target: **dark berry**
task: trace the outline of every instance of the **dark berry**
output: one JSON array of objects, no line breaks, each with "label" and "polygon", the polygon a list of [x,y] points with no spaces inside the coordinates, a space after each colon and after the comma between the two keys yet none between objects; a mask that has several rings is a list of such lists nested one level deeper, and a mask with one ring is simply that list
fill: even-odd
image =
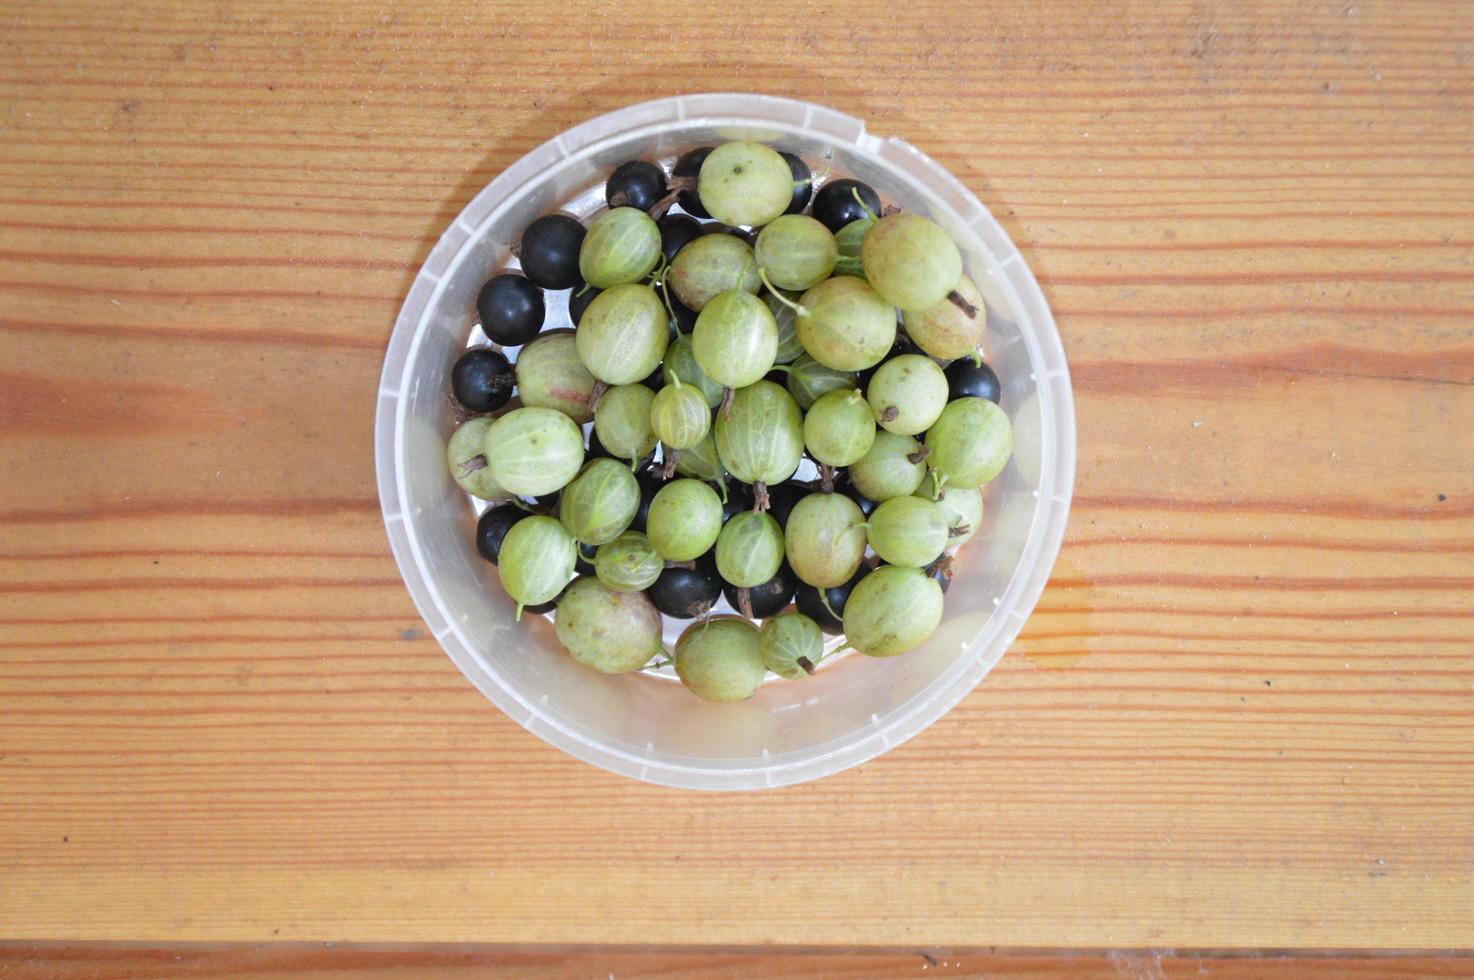
[{"label": "dark berry", "polygon": [[593,300],[602,291],[590,286],[580,290],[575,290],[570,294],[568,303],[570,319],[573,325],[577,326],[584,312]]},{"label": "dark berry", "polygon": [[949,385],[949,399],[953,400],[965,397],[977,397],[998,403],[1001,397],[1001,384],[995,372],[984,362],[975,363],[970,356],[961,358],[948,365],[944,372]]},{"label": "dark berry", "polygon": [[[752,618],[762,619],[775,615],[788,605],[792,600],[797,580],[785,562],[771,579],[747,590]],[[723,593],[732,607],[742,613],[740,590],[729,583],[724,583]]]},{"label": "dark berry", "polygon": [[679,619],[693,619],[708,612],[721,593],[721,581],[717,572],[713,555],[709,553],[695,560],[693,569],[675,565],[667,567],[647,590],[647,595],[661,613]]},{"label": "dark berry", "polygon": [[477,549],[481,556],[493,564],[497,564],[502,544],[509,529],[530,514],[514,504],[507,504],[491,508],[484,512],[478,520],[475,540]]},{"label": "dark berry", "polygon": [[582,282],[578,259],[586,228],[577,219],[565,214],[550,214],[534,220],[524,231],[519,251],[519,258],[524,272],[533,283],[547,289],[564,289],[574,287]]},{"label": "dark berry", "polygon": [[863,564],[853,577],[842,585],[822,590],[800,582],[795,589],[795,600],[798,610],[815,621],[823,632],[836,636],[843,632],[842,616],[845,604],[853,588],[871,570]]},{"label": "dark berry", "polygon": [[490,348],[472,348],[461,355],[454,364],[451,375],[452,392],[456,400],[469,411],[479,413],[493,412],[505,406],[511,397],[515,384],[515,374],[506,357]]},{"label": "dark berry", "polygon": [[671,311],[674,316],[676,327],[679,332],[688,334],[693,331],[698,314],[680,301],[673,293],[669,298]]},{"label": "dark berry", "polygon": [[754,498],[750,488],[745,484],[730,480],[727,485],[727,496],[723,506],[723,524],[739,513],[752,510],[754,506]]},{"label": "dark berry", "polygon": [[647,528],[648,515],[650,504],[655,495],[665,482],[656,471],[644,470],[636,473],[636,478],[640,491],[640,504],[630,526],[630,530],[644,532]]},{"label": "dark berry", "polygon": [[545,307],[542,291],[525,276],[513,273],[495,276],[483,286],[477,298],[477,309],[482,329],[489,339],[502,346],[515,347],[528,343],[541,331],[545,317]]},{"label": "dark berry", "polygon": [[813,491],[808,487],[800,483],[789,481],[769,488],[769,513],[782,527],[786,527],[789,516],[794,506]]},{"label": "dark berry", "polygon": [[645,378],[642,383],[652,390],[658,392],[664,387],[663,374],[663,368],[658,366]]},{"label": "dark berry", "polygon": [[710,222],[702,225],[701,235],[720,234],[726,234],[740,239],[749,245],[755,245],[759,229],[747,229],[731,226],[718,222]]},{"label": "dark berry", "polygon": [[632,207],[642,211],[649,211],[666,195],[666,179],[663,170],[655,164],[641,160],[633,160],[622,164],[614,170],[606,182],[605,195],[609,208]]},{"label": "dark berry", "polygon": [[[867,217],[867,207],[870,215],[879,216],[882,208],[878,195],[868,184],[850,179],[841,179],[826,183],[814,196],[812,215],[835,233],[851,222]],[[856,190],[861,200],[856,200]]]},{"label": "dark berry", "polygon": [[675,254],[686,244],[702,234],[702,226],[698,220],[686,215],[668,214],[658,219],[657,224],[661,234],[662,248],[666,261],[673,261]]},{"label": "dark berry", "polygon": [[864,515],[868,517],[876,507],[877,503],[865,497],[851,484],[847,480],[841,485],[837,485],[836,490],[852,499],[859,507]]},{"label": "dark berry", "polygon": [[779,151],[779,155],[787,162],[795,181],[792,199],[785,213],[790,214],[802,213],[809,203],[812,192],[812,174],[807,164],[795,154],[785,151]]},{"label": "dark berry", "polygon": [[[714,147],[706,146],[689,150],[678,158],[672,170],[673,177],[687,177],[695,181],[706,158]],[[709,212],[701,205],[698,193],[694,189],[680,192],[678,201],[682,209],[689,214],[699,218],[710,218]]]}]

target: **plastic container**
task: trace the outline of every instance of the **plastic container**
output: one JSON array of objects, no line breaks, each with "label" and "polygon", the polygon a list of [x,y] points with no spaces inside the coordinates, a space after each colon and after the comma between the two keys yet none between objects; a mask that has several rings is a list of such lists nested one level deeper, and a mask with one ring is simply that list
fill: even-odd
[{"label": "plastic container", "polygon": [[[430,630],[466,676],[508,715],[547,742],[607,770],[655,783],[695,789],[734,790],[774,787],[819,778],[871,759],[915,735],[955,705],[998,661],[1019,632],[1046,583],[1066,524],[1075,464],[1073,398],[1061,342],[1037,282],[1000,226],[969,191],[930,158],[899,139],[871,135],[860,120],[817,105],[756,94],[708,94],[638,104],[585,122],[531,151],[489,184],[447,228],[413,283],[391,336],[383,368],[376,419],[377,481],[389,539],[407,587]],[[495,568],[477,557],[473,543],[475,512],[447,474],[443,450],[454,423],[446,395],[448,369],[475,329],[474,296],[534,217],[561,208],[586,217],[602,206],[601,181],[618,162],[637,157],[667,161],[687,148],[734,138],[766,139],[815,163],[832,155],[834,170],[870,182],[887,202],[933,217],[953,236],[989,305],[987,356],[1003,383],[1002,405],[1014,422],[1016,447],[1012,463],[988,489],[985,527],[960,553],[941,628],[926,645],[897,658],[848,657],[797,683],[769,680],[749,702],[721,706],[698,700],[666,676],[599,674],[575,664],[556,643],[551,623],[537,616],[513,622],[513,605],[498,586]]]}]

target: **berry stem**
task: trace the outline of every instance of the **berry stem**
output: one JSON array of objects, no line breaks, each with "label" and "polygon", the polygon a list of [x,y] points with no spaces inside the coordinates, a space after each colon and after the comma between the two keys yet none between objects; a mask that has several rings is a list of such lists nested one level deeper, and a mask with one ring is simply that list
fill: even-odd
[{"label": "berry stem", "polygon": [[981,350],[975,349],[967,356],[972,360],[974,367],[981,367],[983,362],[982,363]]},{"label": "berry stem", "polygon": [[760,267],[759,272],[760,279],[769,290],[772,295],[785,305],[794,310],[797,315],[806,315],[808,311],[804,306],[789,299],[773,286],[767,276],[766,270]]},{"label": "berry stem", "polygon": [[827,589],[821,589],[818,593],[820,602],[824,609],[837,621],[843,623],[843,618],[841,614],[835,610],[829,601]]},{"label": "berry stem", "polygon": [[734,389],[730,387],[724,387],[720,410],[721,414],[724,419],[729,419],[731,406],[734,394]]},{"label": "berry stem", "polygon": [[596,412],[600,400],[609,387],[606,383],[597,380],[591,391],[588,403],[588,408],[591,413]]},{"label": "berry stem", "polygon": [[971,526],[965,524],[949,527],[948,534],[949,538],[961,537],[971,532]]},{"label": "berry stem", "polygon": [[962,312],[970,319],[975,319],[979,313],[978,308],[966,300],[958,291],[954,289],[948,293],[946,299]]},{"label": "berry stem", "polygon": [[679,450],[670,449],[666,454],[662,471],[662,478],[668,480],[674,475],[679,456]]},{"label": "berry stem", "polygon": [[880,416],[879,421],[885,423],[894,421],[899,415],[899,409],[893,405],[887,406]]},{"label": "berry stem", "polygon": [[827,464],[820,464],[819,468],[820,478],[820,484],[822,492],[828,493],[833,492],[834,486],[835,468]]},{"label": "berry stem", "polygon": [[464,476],[484,468],[488,465],[485,455],[478,454],[462,462],[459,467],[460,475]]},{"label": "berry stem", "polygon": [[804,670],[806,674],[811,675],[815,673],[815,665],[806,657],[798,657],[796,663],[799,667]]},{"label": "berry stem", "polygon": [[918,450],[907,455],[905,459],[914,464],[918,464],[924,461],[930,454],[929,448],[923,444]]},{"label": "berry stem", "polygon": [[878,220],[878,216],[871,210],[861,197],[859,191],[858,187],[852,187],[851,192],[854,199],[860,206],[870,220],[874,221]]},{"label": "berry stem", "polygon": [[750,588],[745,587],[737,589],[738,603],[738,607],[743,616],[749,619],[756,619],[751,602]]},{"label": "berry stem", "polygon": [[770,500],[767,488],[765,482],[761,480],[757,480],[752,484],[754,500],[753,512],[758,513],[762,513],[768,511],[770,506]]}]

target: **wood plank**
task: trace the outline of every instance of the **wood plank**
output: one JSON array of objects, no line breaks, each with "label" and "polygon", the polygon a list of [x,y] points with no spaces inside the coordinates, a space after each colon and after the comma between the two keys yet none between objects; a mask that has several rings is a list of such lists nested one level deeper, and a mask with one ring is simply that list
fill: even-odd
[{"label": "wood plank", "polygon": [[[407,4],[34,4],[0,1],[0,873],[0,936],[16,940],[463,942],[656,945],[1430,950],[1474,947],[1474,297],[1469,226],[1474,189],[1474,8],[1456,2],[1214,5],[851,3],[842,10],[643,1],[636,6]],[[1078,398],[1081,464],[1068,540],[1039,610],[997,671],[941,723],[882,759],[817,784],[750,796],[694,796],[626,782],[571,760],[524,732],[473,691],[422,628],[386,548],[373,485],[372,402],[383,346],[407,286],[440,230],[484,183],[534,145],[590,115],[675,91],[754,90],[825,102],[924,148],[982,195],[1040,277],[1065,338]],[[842,961],[661,960],[625,953],[627,972],[882,974],[926,966],[915,954]],[[269,948],[239,960],[185,960],[184,971],[343,970],[343,961]],[[89,976],[86,954],[41,953],[29,968]],[[94,971],[164,970],[172,953],[150,952]],[[555,975],[596,961],[553,957],[518,964]],[[473,971],[478,964],[410,959],[385,968]],[[1222,976],[1260,975],[1261,961],[1213,961]],[[988,975],[1049,973],[1027,958]],[[1082,975],[1113,975],[1117,960],[1085,960]],[[1166,958],[1162,976],[1201,966]],[[1333,967],[1378,973],[1376,959]]]}]

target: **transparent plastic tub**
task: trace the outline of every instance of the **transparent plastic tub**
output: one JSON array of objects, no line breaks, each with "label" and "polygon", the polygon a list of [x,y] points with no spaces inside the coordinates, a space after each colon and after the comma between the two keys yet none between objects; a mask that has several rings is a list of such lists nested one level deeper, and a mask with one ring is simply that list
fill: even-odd
[{"label": "transparent plastic tub", "polygon": [[[828,775],[873,758],[922,731],[964,697],[998,661],[1020,631],[1046,583],[1065,528],[1074,475],[1075,435],[1072,391],[1058,332],[1036,281],[1005,233],[972,193],[935,162],[905,142],[868,133],[861,121],[819,105],[746,93],[675,97],[636,105],[584,122],[528,153],[489,184],[446,229],[410,288],[388,345],[379,389],[375,437],[378,488],[388,534],[403,578],[428,627],[457,666],[488,698],[529,731],[580,759],[620,774],[670,786],[710,790],[745,790],[793,784]],[[523,228],[536,216],[562,208],[585,218],[604,204],[598,191],[611,168],[630,158],[669,161],[687,148],[735,138],[763,139],[873,184],[884,200],[933,218],[952,234],[989,305],[986,355],[1003,382],[1002,406],[1012,418],[1017,446],[1008,468],[988,487],[984,528],[959,554],[942,625],[928,644],[891,659],[843,658],[798,683],[770,679],[751,700],[732,706],[698,701],[670,678],[649,674],[606,676],[577,665],[559,648],[550,621],[533,616],[518,624],[493,568],[474,549],[475,510],[447,474],[443,450],[455,423],[446,397],[449,368],[476,328],[474,299],[482,283],[507,262]]]}]

